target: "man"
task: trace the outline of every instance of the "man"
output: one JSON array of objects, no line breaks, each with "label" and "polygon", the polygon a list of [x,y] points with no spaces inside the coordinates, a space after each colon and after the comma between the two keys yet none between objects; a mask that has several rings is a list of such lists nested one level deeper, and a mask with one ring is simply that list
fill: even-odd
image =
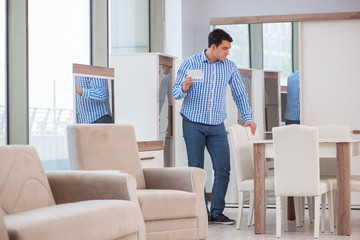
[{"label": "man", "polygon": [[[235,63],[227,59],[232,40],[231,36],[221,29],[216,29],[208,35],[208,48],[201,53],[195,55],[183,61],[178,71],[178,74],[172,92],[175,99],[184,99],[181,111],[180,112],[183,117],[183,134],[187,150],[188,160],[188,165],[194,167],[204,168],[204,153],[205,145],[210,155],[214,171],[214,181],[211,196],[211,208],[208,212],[210,223],[233,224],[236,222],[222,214],[225,207],[225,197],[228,185],[230,172],[230,157],[228,140],[226,130],[223,122],[226,118],[226,92],[227,84],[231,85],[230,86],[233,98],[245,122],[245,127],[250,126],[253,134],[255,133],[256,125],[252,120],[251,115],[251,108],[248,102],[248,96]],[[194,79],[188,75],[189,70],[194,70],[201,71],[203,75],[203,79]],[[205,195],[206,207],[207,201]]]},{"label": "man", "polygon": [[108,85],[106,79],[82,76],[76,76],[76,122],[81,124],[96,123],[114,123],[111,113],[109,101]]},{"label": "man", "polygon": [[289,76],[287,82],[287,102],[285,116],[285,121],[286,125],[293,124],[300,124],[300,101],[299,97],[300,97],[299,75],[299,71],[296,71]]}]

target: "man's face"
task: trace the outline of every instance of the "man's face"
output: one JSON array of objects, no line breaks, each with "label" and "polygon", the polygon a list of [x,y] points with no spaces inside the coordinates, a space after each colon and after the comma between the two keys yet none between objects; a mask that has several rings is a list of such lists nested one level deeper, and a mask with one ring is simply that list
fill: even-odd
[{"label": "man's face", "polygon": [[229,51],[231,47],[231,43],[229,41],[225,40],[224,39],[218,47],[217,48],[214,44],[215,49],[214,54],[217,59],[223,61],[227,59],[225,58],[229,55]]}]

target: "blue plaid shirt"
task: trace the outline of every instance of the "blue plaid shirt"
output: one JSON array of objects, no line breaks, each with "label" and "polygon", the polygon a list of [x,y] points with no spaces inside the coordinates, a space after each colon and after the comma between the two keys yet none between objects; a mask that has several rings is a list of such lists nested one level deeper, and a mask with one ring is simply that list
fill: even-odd
[{"label": "blue plaid shirt", "polygon": [[[252,111],[248,101],[248,96],[245,88],[241,80],[241,77],[239,71],[234,63],[230,60],[218,61],[213,64],[206,58],[205,51],[195,55],[183,61],[178,71],[176,80],[172,90],[172,93],[175,99],[184,99],[180,113],[188,119],[192,121],[209,125],[217,125],[223,123],[227,116],[226,111],[226,95],[227,85],[229,84],[233,98],[241,115],[245,122],[252,121],[251,115]],[[194,82],[186,93],[182,92],[183,79],[187,77],[186,70],[189,69],[201,69],[204,74],[204,81]]]},{"label": "blue plaid shirt", "polygon": [[295,121],[300,120],[300,93],[299,76],[299,71],[296,71],[289,76],[287,82],[287,103],[285,115],[285,119],[291,120]]},{"label": "blue plaid shirt", "polygon": [[106,79],[82,76],[76,76],[76,83],[79,87],[83,89],[83,95],[76,94],[76,111],[77,123],[85,124],[92,123],[101,117],[105,115],[111,115],[109,100],[108,85]]}]

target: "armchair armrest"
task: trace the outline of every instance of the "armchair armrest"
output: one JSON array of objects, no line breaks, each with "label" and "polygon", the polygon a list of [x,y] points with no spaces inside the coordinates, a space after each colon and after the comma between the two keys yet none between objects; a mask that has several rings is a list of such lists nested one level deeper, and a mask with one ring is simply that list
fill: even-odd
[{"label": "armchair armrest", "polygon": [[2,209],[0,209],[0,239],[3,240],[9,240],[9,238],[8,234],[4,221],[4,217],[3,217],[4,215],[2,211]]},{"label": "armchair armrest", "polygon": [[198,199],[198,209],[199,213],[198,220],[198,239],[206,239],[208,226],[208,221],[207,212],[205,204],[205,191],[206,173],[203,169],[192,167],[176,167],[171,168],[144,168],[143,171],[145,179],[147,189],[167,189],[180,190],[197,193]]},{"label": "armchair armrest", "polygon": [[136,180],[132,175],[119,171],[55,171],[53,172],[47,172],[47,176],[49,181],[50,187],[54,196],[56,204],[99,199],[117,199],[128,200],[137,202],[136,187]]},{"label": "armchair armrest", "polygon": [[191,192],[196,192],[198,185],[202,193],[204,191],[204,187],[206,180],[206,173],[203,169],[192,167],[170,167],[168,168],[144,168],[143,170],[147,189],[166,189],[181,190]]}]

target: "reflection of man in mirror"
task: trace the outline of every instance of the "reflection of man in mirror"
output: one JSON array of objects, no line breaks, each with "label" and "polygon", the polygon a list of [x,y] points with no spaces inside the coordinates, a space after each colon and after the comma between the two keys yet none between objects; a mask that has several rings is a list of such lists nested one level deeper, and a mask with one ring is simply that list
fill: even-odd
[{"label": "reflection of man in mirror", "polygon": [[162,108],[163,104],[164,106],[165,99],[167,96],[167,101],[170,106],[171,102],[171,79],[170,73],[171,67],[163,65],[162,67],[163,71],[163,76],[161,80],[160,79],[159,96],[159,112],[161,112]]},{"label": "reflection of man in mirror", "polygon": [[293,124],[300,124],[300,92],[299,79],[300,81],[299,71],[296,71],[289,76],[287,81],[287,104],[286,108],[285,119],[286,125]]},{"label": "reflection of man in mirror", "polygon": [[159,89],[159,111],[160,139],[164,141],[164,155],[165,163],[164,161],[165,166],[170,166],[171,153],[170,148],[171,143],[170,140],[171,139],[170,132],[171,125],[170,121],[171,117],[171,96],[172,98],[171,90],[172,86],[171,85],[171,67],[169,66],[162,65],[162,71]]},{"label": "reflection of man in mirror", "polygon": [[109,100],[108,84],[106,79],[82,76],[76,76],[76,115],[77,123],[85,124],[92,123],[114,123],[113,119],[111,115]]}]

